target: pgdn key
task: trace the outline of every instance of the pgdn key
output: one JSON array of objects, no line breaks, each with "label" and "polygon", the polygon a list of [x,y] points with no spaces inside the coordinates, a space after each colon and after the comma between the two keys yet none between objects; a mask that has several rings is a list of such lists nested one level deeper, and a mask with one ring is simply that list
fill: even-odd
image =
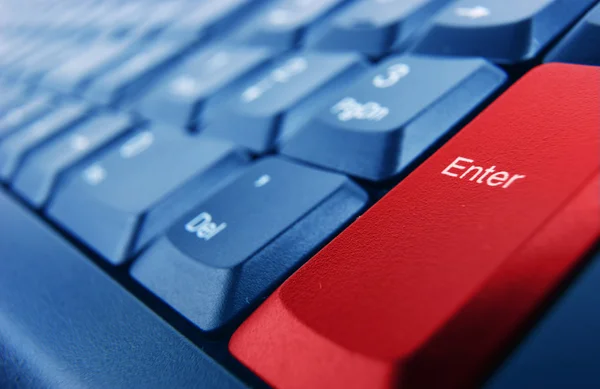
[{"label": "pgdn key", "polygon": [[381,181],[397,175],[418,159],[429,149],[443,140],[456,125],[491,95],[506,80],[503,72],[481,59],[438,59],[416,56],[403,56],[390,59],[382,63],[340,94],[326,108],[284,141],[282,152],[292,157],[372,181]]}]

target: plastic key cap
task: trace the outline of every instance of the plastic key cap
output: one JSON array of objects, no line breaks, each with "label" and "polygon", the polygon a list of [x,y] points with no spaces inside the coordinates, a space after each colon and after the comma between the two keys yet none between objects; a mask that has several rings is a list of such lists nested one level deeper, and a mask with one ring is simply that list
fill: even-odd
[{"label": "plastic key cap", "polygon": [[239,26],[233,36],[233,40],[241,42],[269,46],[281,49],[291,48],[301,40],[306,29],[313,23],[324,17],[336,7],[342,4],[346,0],[275,0],[257,12],[245,23]]},{"label": "plastic key cap", "polygon": [[134,263],[131,272],[136,279],[202,329],[208,331],[218,330],[257,303],[258,299],[274,288],[287,275],[301,264],[311,252],[343,225],[365,205],[366,195],[360,188],[342,175],[317,170],[274,158],[269,158],[259,162],[233,183],[199,205],[172,226],[166,236],[149,249]]},{"label": "plastic key cap", "polygon": [[261,153],[271,149],[279,132],[279,128],[285,120],[284,116],[300,103],[312,107],[311,112],[303,112],[303,116],[308,116],[319,108],[312,97],[318,96],[318,92],[332,84],[348,81],[350,77],[366,67],[358,55],[325,53],[297,52],[274,63],[257,74],[243,80],[219,96],[208,101],[201,117],[202,125],[209,125],[204,129],[204,133],[227,139]]},{"label": "plastic key cap", "polygon": [[218,1],[210,0],[202,0],[195,3],[192,9],[165,29],[161,34],[161,38],[174,39],[186,39],[206,35],[217,36],[217,34],[232,23],[237,21],[250,7],[252,0],[222,0]]},{"label": "plastic key cap", "polygon": [[24,100],[25,96],[25,88],[20,85],[19,86],[11,85],[6,85],[0,82],[0,123],[2,123],[2,117],[13,107],[19,104]]},{"label": "plastic key cap", "polygon": [[100,75],[104,71],[127,57],[126,53],[133,51],[130,48],[131,42],[125,41],[119,41],[107,40],[94,43],[67,60],[52,70],[43,77],[41,82],[45,86],[63,93],[70,94],[85,86],[86,83],[91,81],[93,77]]},{"label": "plastic key cap", "polygon": [[18,73],[21,80],[37,84],[42,77],[50,71],[57,68],[75,55],[83,50],[82,45],[68,41],[50,41],[17,63],[13,64],[12,69]]},{"label": "plastic key cap", "polygon": [[136,105],[139,112],[151,119],[177,126],[184,126],[189,125],[200,110],[205,99],[273,56],[271,50],[264,48],[248,48],[228,46],[212,46],[202,50],[188,58],[174,69],[162,80]]},{"label": "plastic key cap", "polygon": [[239,328],[230,341],[230,351],[263,378],[278,389],[305,388],[474,388],[516,334],[600,237],[600,204],[598,200],[600,132],[600,69],[573,65],[546,65],[530,72],[360,218],[290,278]]},{"label": "plastic key cap", "polygon": [[112,264],[121,264],[132,254],[136,253],[198,201],[209,195],[246,163],[247,156],[228,143],[201,137],[193,137],[171,128],[155,127],[149,130],[138,131],[67,177],[64,184],[59,186],[48,208],[49,216],[87,244]]},{"label": "plastic key cap", "polygon": [[7,111],[4,116],[0,116],[0,139],[19,129],[38,118],[50,110],[52,99],[50,95],[46,94],[38,94],[33,96],[25,98],[20,104]]},{"label": "plastic key cap", "polygon": [[505,80],[504,73],[481,59],[461,59],[402,56],[388,59],[345,90],[327,107],[282,144],[282,152],[286,155],[352,175],[376,181],[384,180],[396,175],[416,160],[428,149],[446,136],[456,123],[462,119],[494,92]]},{"label": "plastic key cap", "polygon": [[191,42],[159,42],[147,47],[105,74],[95,79],[86,90],[84,95],[91,100],[107,105],[113,103],[117,105],[123,101],[129,99],[141,89],[154,74],[163,70],[176,59],[185,53],[190,46]]},{"label": "plastic key cap", "polygon": [[6,181],[11,180],[19,167],[23,159],[33,150],[58,135],[63,131],[84,119],[86,114],[89,112],[89,108],[86,104],[74,101],[69,101],[63,103],[41,118],[28,126],[17,131],[0,141],[0,179]]},{"label": "plastic key cap", "polygon": [[555,46],[545,59],[546,62],[564,62],[580,64],[596,65],[600,65],[600,51],[597,49],[600,45],[600,4],[598,4]]},{"label": "plastic key cap", "polygon": [[113,114],[103,113],[97,115],[70,131],[62,135],[57,139],[43,146],[26,158],[13,181],[12,188],[32,205],[39,207],[43,205],[51,194],[53,187],[59,176],[67,170],[121,135],[133,125],[132,118],[124,114]]},{"label": "plastic key cap", "polygon": [[129,293],[106,275],[33,215],[0,191],[0,250],[2,257],[0,264],[0,336],[2,369],[0,369],[0,388],[94,388],[160,389],[165,388],[241,389],[246,387],[238,381]]},{"label": "plastic key cap", "polygon": [[418,53],[454,56],[481,56],[498,63],[511,64],[527,61],[535,57],[557,36],[593,4],[595,0],[479,0],[459,0],[446,8],[434,19],[424,38],[415,49]]},{"label": "plastic key cap", "polygon": [[329,50],[342,50],[357,51],[373,56],[378,56],[389,50],[392,46],[403,47],[407,45],[414,32],[420,27],[438,10],[449,0],[395,0],[389,1],[367,0],[360,0],[350,4],[330,17],[322,21],[307,32],[305,42],[308,47]]}]

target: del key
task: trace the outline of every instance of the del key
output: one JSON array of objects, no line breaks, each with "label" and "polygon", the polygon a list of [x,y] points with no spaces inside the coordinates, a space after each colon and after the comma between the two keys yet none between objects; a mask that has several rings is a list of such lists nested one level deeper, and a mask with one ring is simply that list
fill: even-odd
[{"label": "del key", "polygon": [[361,209],[366,199],[364,192],[345,176],[319,170],[276,158],[266,158],[255,164],[233,183],[201,203],[171,226],[165,237],[152,246],[133,266],[131,275],[206,332],[218,330],[237,317],[305,260],[307,256]]}]

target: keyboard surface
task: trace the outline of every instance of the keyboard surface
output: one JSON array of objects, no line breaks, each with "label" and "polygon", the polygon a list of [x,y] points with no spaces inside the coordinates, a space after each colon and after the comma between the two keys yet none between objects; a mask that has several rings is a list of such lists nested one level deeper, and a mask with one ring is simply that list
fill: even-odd
[{"label": "keyboard surface", "polygon": [[0,388],[365,388],[599,388],[600,326],[596,317],[600,226],[600,4],[595,0],[209,0],[0,0]]}]

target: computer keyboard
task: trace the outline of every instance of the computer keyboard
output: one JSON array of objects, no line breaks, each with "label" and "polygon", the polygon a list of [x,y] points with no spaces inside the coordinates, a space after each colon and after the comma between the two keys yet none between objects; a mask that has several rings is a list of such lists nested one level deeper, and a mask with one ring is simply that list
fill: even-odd
[{"label": "computer keyboard", "polygon": [[0,388],[366,388],[600,388],[597,306],[600,222],[600,3],[592,0],[62,0],[2,0],[0,4]]}]

